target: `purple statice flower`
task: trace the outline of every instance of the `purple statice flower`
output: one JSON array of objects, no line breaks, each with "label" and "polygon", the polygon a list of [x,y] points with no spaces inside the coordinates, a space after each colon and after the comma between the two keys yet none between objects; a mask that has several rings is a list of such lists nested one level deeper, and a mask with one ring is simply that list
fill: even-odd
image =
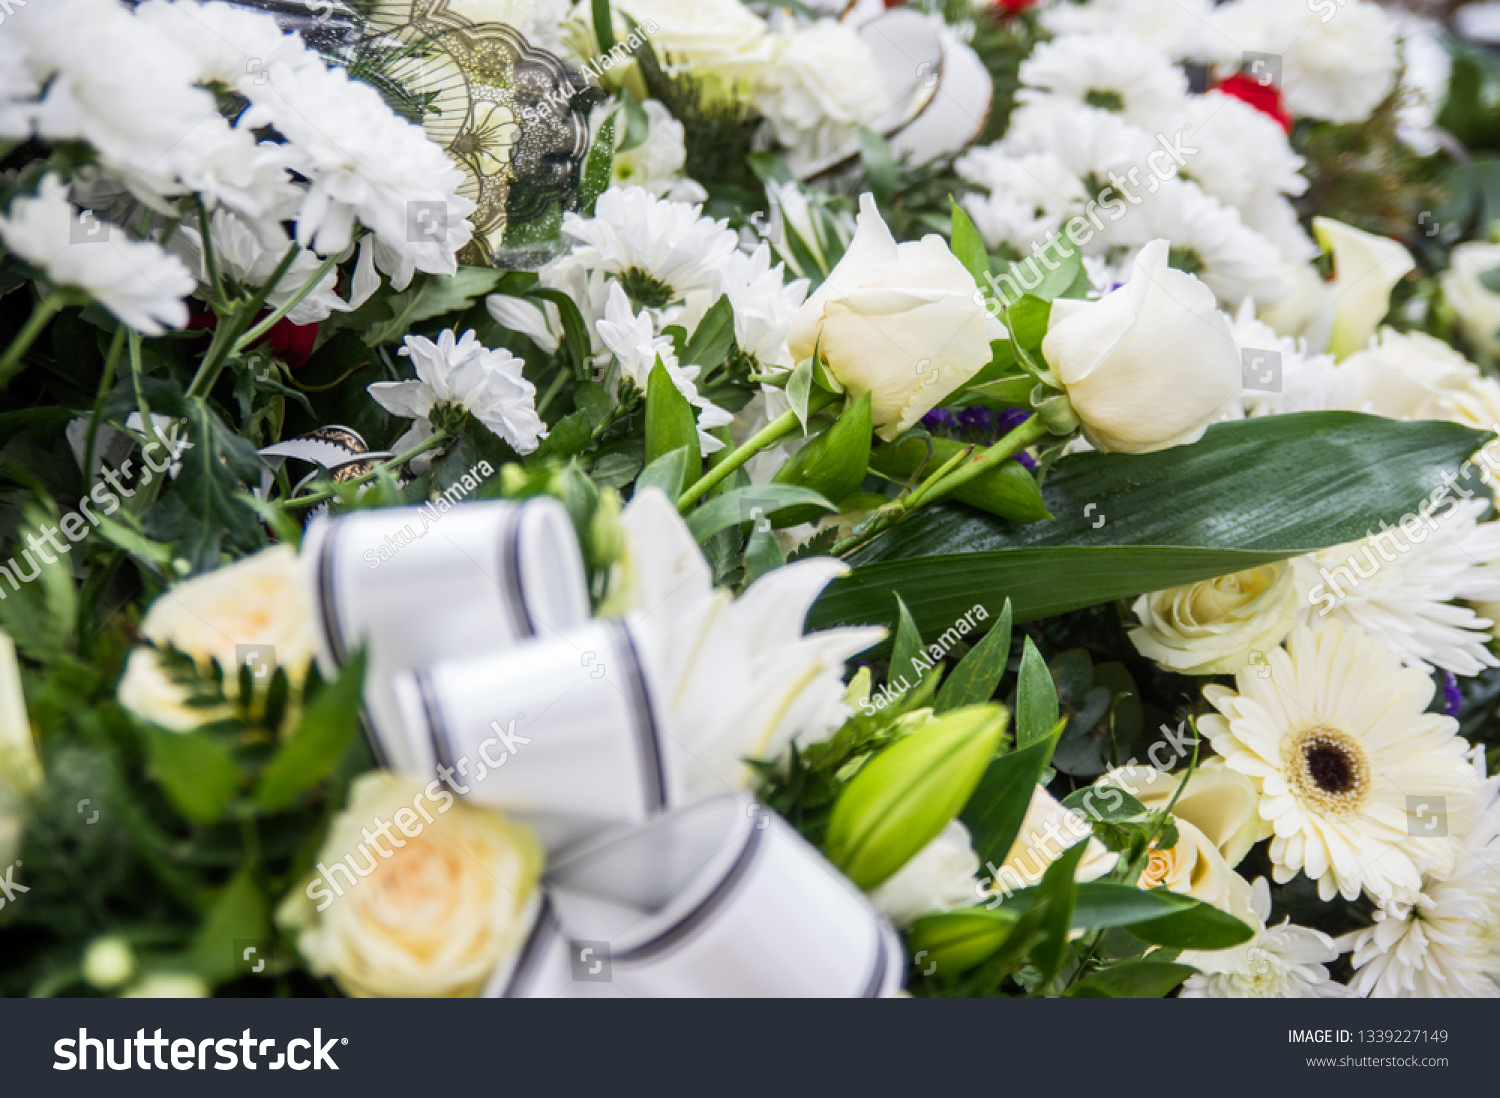
[{"label": "purple statice flower", "polygon": [[994,431],[995,415],[990,409],[980,406],[972,406],[961,409],[957,416],[958,427],[963,431],[986,435]]},{"label": "purple statice flower", "polygon": [[1014,460],[1018,461],[1022,466],[1031,471],[1035,471],[1037,464],[1036,460],[1026,451],[1022,450],[1016,454]]},{"label": "purple statice flower", "polygon": [[996,430],[1003,434],[1015,429],[1032,416],[1032,412],[1018,408],[1013,408],[996,413]]},{"label": "purple statice flower", "polygon": [[944,408],[935,408],[924,415],[921,421],[922,425],[931,431],[954,428],[958,423],[953,413]]},{"label": "purple statice flower", "polygon": [[1458,717],[1462,701],[1462,695],[1457,683],[1456,675],[1452,671],[1442,670],[1443,690],[1445,701],[1445,713],[1451,717]]}]

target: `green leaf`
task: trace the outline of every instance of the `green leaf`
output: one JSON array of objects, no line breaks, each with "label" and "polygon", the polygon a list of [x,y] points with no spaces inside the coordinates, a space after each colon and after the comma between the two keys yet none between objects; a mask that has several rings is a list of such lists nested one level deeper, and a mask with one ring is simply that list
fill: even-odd
[{"label": "green leaf", "polygon": [[1065,256],[1057,249],[1052,254],[1055,268],[1028,257],[1011,265],[1008,270],[996,279],[1007,299],[1011,301],[1024,294],[1048,302],[1067,295],[1076,288],[1077,281],[1083,273],[1081,252],[1075,249]]},{"label": "green leaf", "polygon": [[[659,488],[671,501],[675,501],[687,486],[686,475],[689,447],[683,446],[659,457],[646,466],[637,479],[635,490],[637,495],[649,487]],[[598,467],[596,466],[596,482],[598,478]]]},{"label": "green leaf", "polygon": [[1069,993],[1072,997],[1151,998],[1162,998],[1197,971],[1190,966],[1147,960],[1125,962],[1093,973]]},{"label": "green leaf", "polygon": [[1007,665],[1012,629],[1012,609],[1007,599],[998,620],[981,641],[962,659],[943,684],[937,695],[936,711],[940,713],[967,705],[984,703],[990,700],[998,687]]},{"label": "green leaf", "polygon": [[708,310],[699,322],[685,348],[681,361],[682,367],[701,366],[707,370],[719,366],[735,345],[734,328],[734,311],[728,295],[722,295]]},{"label": "green leaf", "polygon": [[452,276],[422,275],[416,287],[395,296],[392,302],[393,314],[387,321],[373,326],[364,338],[367,346],[401,341],[418,322],[467,309],[479,298],[495,290],[506,273],[497,269],[461,266]]},{"label": "green leaf", "polygon": [[1051,302],[1028,293],[1007,310],[1007,319],[1013,341],[1028,350],[1038,351],[1048,330]]},{"label": "green leaf", "polygon": [[608,116],[601,125],[587,158],[581,180],[579,198],[585,216],[593,216],[596,199],[609,187],[615,152],[616,112]]},{"label": "green leaf", "polygon": [[812,356],[797,364],[787,382],[786,391],[790,403],[805,434],[808,423],[808,411],[813,379],[814,361]]},{"label": "green leaf", "polygon": [[1018,681],[1016,722],[1018,747],[1026,747],[1046,737],[1059,720],[1059,703],[1055,684],[1045,662],[1029,636],[1025,639]]},{"label": "green leaf", "polygon": [[1029,374],[1010,376],[968,387],[964,391],[964,396],[999,405],[1022,407],[1029,407],[1031,394],[1036,384],[1035,378]]},{"label": "green leaf", "polygon": [[[1097,881],[1078,884],[1072,918],[1072,930],[1083,931],[1131,926],[1179,914],[1199,906],[1199,902],[1188,897],[1162,889],[1145,890],[1123,883]],[[1001,908],[1019,912],[1027,911],[1042,899],[1040,887],[1029,887],[1012,891],[1004,900]]]},{"label": "green leaf", "polygon": [[602,386],[592,381],[580,381],[575,383],[573,393],[574,406],[585,413],[591,426],[595,428],[605,419],[611,407],[611,401]]},{"label": "green leaf", "polygon": [[951,248],[954,254],[974,278],[979,287],[985,286],[985,276],[990,273],[989,255],[983,239],[971,219],[954,198],[950,196],[951,218]]},{"label": "green leaf", "polygon": [[1227,948],[1250,940],[1254,935],[1254,930],[1242,921],[1206,903],[1198,903],[1188,909],[1153,920],[1130,924],[1130,932],[1136,937],[1151,944],[1185,950],[1214,950]]},{"label": "green leaf", "polygon": [[534,455],[534,460],[549,458],[566,458],[581,453],[588,445],[592,438],[592,427],[587,412],[580,410],[568,414],[550,427],[546,438],[542,440]]},{"label": "green leaf", "polygon": [[919,633],[907,609],[897,594],[896,598],[898,617],[898,622],[887,681],[893,681],[899,678],[920,681],[926,669],[915,664],[915,658],[923,655],[924,647]]},{"label": "green leaf", "polygon": [[895,194],[899,180],[899,172],[891,147],[884,138],[867,127],[861,125],[857,132],[860,159],[864,170],[865,180],[878,203],[884,205],[889,203]]},{"label": "green leaf", "polygon": [[744,551],[745,581],[748,584],[785,564],[786,559],[774,530],[770,525],[757,522],[752,528]]},{"label": "green leaf", "polygon": [[809,630],[854,623],[891,623],[890,590],[900,590],[923,632],[939,631],[973,607],[975,591],[1012,599],[1017,623],[1151,591],[1196,582],[1362,538],[1382,522],[1397,524],[1443,486],[1441,472],[1457,468],[1486,442],[1489,434],[1439,421],[1403,422],[1355,413],[1319,412],[1266,417],[1211,426],[1199,443],[1145,455],[1089,453],[1058,460],[1042,490],[1053,521],[1020,526],[952,504],[925,507],[850,557],[854,571],[829,585],[809,615]]},{"label": "green leaf", "polygon": [[996,758],[989,765],[959,817],[971,833],[972,845],[983,866],[1002,864],[1016,839],[1038,782],[1049,762],[1059,731],[1043,741]]},{"label": "green leaf", "polygon": [[528,291],[526,296],[538,298],[556,306],[564,331],[563,344],[566,348],[577,377],[586,378],[589,367],[591,342],[587,327],[576,304],[565,292],[551,289],[533,288]]},{"label": "green leaf", "polygon": [[687,518],[688,529],[700,543],[722,530],[748,522],[770,527],[769,517],[785,508],[810,506],[827,511],[836,511],[835,506],[811,489],[783,485],[767,484],[736,488],[713,497],[693,511]]},{"label": "green leaf", "polygon": [[1038,890],[1038,899],[1048,904],[1041,925],[1042,937],[1030,954],[1031,963],[1038,969],[1043,987],[1057,977],[1066,957],[1076,891],[1074,876],[1077,866],[1089,845],[1084,839],[1066,849],[1047,869]]},{"label": "green leaf", "polygon": [[152,726],[149,733],[149,745],[152,773],[175,808],[191,821],[204,824],[217,822],[239,785],[238,772],[232,758],[210,736],[202,732],[176,733]]},{"label": "green leaf", "polygon": [[250,967],[243,955],[244,943],[257,943],[257,960],[266,954],[272,938],[266,899],[257,885],[251,868],[247,864],[239,869],[220,893],[197,932],[189,949],[189,957],[194,970],[211,983],[225,982]]},{"label": "green leaf", "polygon": [[[869,467],[873,426],[870,393],[865,393],[858,401],[849,401],[831,428],[811,440],[794,454],[773,477],[771,483],[804,486],[831,500],[841,501],[859,490]],[[779,514],[776,523],[778,528],[814,521],[818,516],[818,512],[803,509]]]},{"label": "green leaf", "polygon": [[701,476],[702,465],[695,410],[678,388],[659,357],[649,374],[645,418],[645,460],[648,465],[657,458],[680,448],[685,450],[684,476],[690,484]]},{"label": "green leaf", "polygon": [[621,88],[619,98],[624,110],[626,121],[626,133],[619,146],[618,152],[627,152],[642,145],[649,137],[650,122],[643,106],[627,88]]},{"label": "green leaf", "polygon": [[609,53],[615,46],[610,0],[591,0],[591,12],[596,41],[601,53]]},{"label": "green leaf", "polygon": [[[1035,522],[1053,517],[1045,506],[1035,476],[1017,461],[1007,460],[995,468],[967,482],[954,493],[954,499],[998,516],[1020,522]],[[870,452],[869,468],[905,483],[934,472],[960,453],[965,445],[957,440],[915,434],[895,442],[877,446]],[[978,460],[984,452],[979,448],[969,460]],[[1033,380],[1027,375],[1029,393]]]},{"label": "green leaf", "polygon": [[362,650],[345,664],[334,682],[327,684],[307,708],[295,732],[281,746],[263,774],[255,790],[255,800],[264,808],[277,809],[289,804],[299,792],[316,784],[331,772],[359,729],[359,711],[366,658]]}]

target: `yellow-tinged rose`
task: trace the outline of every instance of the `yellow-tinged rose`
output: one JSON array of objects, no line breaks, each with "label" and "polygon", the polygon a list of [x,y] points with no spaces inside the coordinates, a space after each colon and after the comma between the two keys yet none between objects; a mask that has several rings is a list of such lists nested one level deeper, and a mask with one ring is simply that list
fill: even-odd
[{"label": "yellow-tinged rose", "polygon": [[1128,282],[1097,301],[1065,299],[1054,300],[1042,349],[1047,362],[1062,385],[1090,441],[1100,450],[1145,453],[1194,442],[1242,390],[1240,354],[1213,291],[1195,277],[1168,267],[1169,242],[1159,239],[1146,245],[1137,256]]},{"label": "yellow-tinged rose", "polygon": [[1020,830],[1003,863],[993,875],[996,889],[1012,892],[1038,884],[1049,866],[1069,848],[1086,839],[1088,846],[1075,871],[1075,880],[1081,882],[1095,880],[1114,868],[1119,856],[1091,837],[1091,825],[1083,815],[1063,805],[1039,784],[1034,791]]},{"label": "yellow-tinged rose", "polygon": [[1277,562],[1210,580],[1140,596],[1132,607],[1142,624],[1130,630],[1130,638],[1138,652],[1174,673],[1200,675],[1230,674],[1259,659],[1283,641],[1294,626],[1300,608],[1293,570],[1288,562]]},{"label": "yellow-tinged rose", "polygon": [[890,442],[991,361],[990,340],[1002,337],[1003,329],[978,302],[974,279],[940,236],[930,235],[920,241],[897,244],[881,218],[872,195],[862,194],[856,233],[844,257],[791,320],[788,345],[796,361],[808,359],[816,347],[826,369],[856,399],[869,392],[876,433]]},{"label": "yellow-tinged rose", "polygon": [[[1258,797],[1252,782],[1242,774],[1227,767],[1218,759],[1211,759],[1195,769],[1173,807],[1173,815],[1195,827],[1222,855],[1228,866],[1237,866],[1255,842],[1270,835],[1270,825],[1261,820],[1257,811]],[[1115,769],[1099,779],[1098,785],[1123,789],[1149,810],[1158,810],[1170,803],[1183,777],[1148,766],[1128,766]]]},{"label": "yellow-tinged rose", "polygon": [[1172,891],[1228,910],[1230,881],[1233,874],[1225,859],[1199,828],[1173,813],[1178,841],[1169,848],[1153,847],[1138,882],[1139,887],[1148,889],[1163,886]]},{"label": "yellow-tinged rose", "polygon": [[[294,687],[302,682],[315,653],[313,601],[302,565],[291,546],[278,545],[169,589],[155,600],[141,625],[140,634],[159,648],[172,647],[187,655],[205,672],[215,659],[223,670],[226,692],[237,691],[240,644],[266,647],[262,658],[285,670]],[[225,713],[187,707],[184,692],[165,674],[156,651],[143,648],[132,653],[117,692],[121,704],[146,720],[175,731],[188,731]]]},{"label": "yellow-tinged rose", "polygon": [[[460,803],[444,790],[438,799],[426,798],[419,783],[384,772],[371,772],[352,783],[348,807],[335,818],[318,857],[319,866],[348,865],[364,873],[349,884],[350,873],[325,871],[286,898],[276,916],[281,925],[297,931],[297,946],[314,973],[331,975],[347,995],[361,997],[466,997],[479,992],[494,969],[521,949],[535,914],[542,854],[531,832],[494,811]],[[432,823],[413,809],[415,802]]]},{"label": "yellow-tinged rose", "polygon": [[1500,245],[1475,241],[1459,245],[1451,252],[1449,269],[1439,278],[1444,295],[1457,314],[1465,335],[1479,351],[1493,359],[1500,351],[1500,295],[1481,283],[1481,276],[1500,266]]}]

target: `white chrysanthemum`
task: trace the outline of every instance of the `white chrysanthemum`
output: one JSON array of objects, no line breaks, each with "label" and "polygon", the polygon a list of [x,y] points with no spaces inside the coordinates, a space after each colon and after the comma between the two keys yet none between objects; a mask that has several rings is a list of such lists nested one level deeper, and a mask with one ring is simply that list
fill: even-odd
[{"label": "white chrysanthemum", "polygon": [[159,336],[167,327],[180,328],[187,322],[186,298],[197,284],[181,261],[150,241],[133,241],[125,231],[91,216],[82,218],[66,198],[64,187],[54,174],[43,177],[36,195],[15,197],[8,217],[0,217],[0,238],[10,250],[43,273],[46,281],[57,287],[83,291],[128,325],[149,336]]},{"label": "white chrysanthemum", "polygon": [[1186,76],[1163,54],[1130,37],[1126,31],[1106,33],[1064,35],[1038,45],[1018,70],[1022,87],[1016,98],[1022,104],[1054,99],[1116,112],[1134,125],[1148,125],[1181,111],[1188,89]]},{"label": "white chrysanthemum", "polygon": [[[642,104],[648,125],[646,139],[632,149],[617,151],[612,164],[611,183],[617,187],[637,186],[649,191],[654,197],[683,202],[703,202],[708,196],[699,184],[682,176],[686,155],[684,126],[659,101],[648,99]],[[616,120],[616,146],[625,140],[628,129],[622,116]]]},{"label": "white chrysanthemum", "polygon": [[1475,824],[1464,840],[1456,871],[1449,878],[1424,877],[1421,894],[1413,903],[1386,903],[1375,910],[1372,926],[1352,933],[1340,940],[1344,950],[1352,950],[1355,972],[1349,987],[1357,994],[1374,998],[1491,998],[1500,996],[1500,801],[1496,797],[1499,778],[1491,778],[1480,786]]},{"label": "white chrysanthemum", "polygon": [[1171,265],[1196,276],[1209,286],[1224,305],[1236,309],[1248,296],[1264,302],[1278,301],[1290,291],[1281,255],[1270,242],[1244,225],[1238,212],[1206,194],[1194,183],[1170,177],[1153,193],[1148,191],[1139,205],[1129,209],[1114,232],[1121,242],[1142,243],[1164,238],[1171,244]]},{"label": "white chrysanthemum", "polygon": [[[588,266],[570,253],[550,262],[538,272],[539,281],[543,287],[563,292],[571,298],[579,310],[590,336],[590,354],[596,356],[603,354],[607,348],[597,332],[597,321],[603,317],[611,282],[603,269]],[[555,308],[549,306],[546,312],[550,331],[561,339],[563,330]]]},{"label": "white chrysanthemum", "polygon": [[1210,19],[1213,8],[1213,0],[1094,0],[1086,5],[1060,0],[1041,11],[1040,18],[1044,27],[1054,35],[1097,34],[1127,34],[1173,60],[1206,59],[1222,52],[1222,47],[1216,49]]},{"label": "white chrysanthemum", "polygon": [[28,66],[26,50],[21,42],[0,30],[0,140],[22,140],[31,134],[35,107],[34,100],[39,90],[39,82]]},{"label": "white chrysanthemum", "polygon": [[1440,23],[1394,8],[1390,14],[1395,18],[1400,39],[1400,53],[1404,68],[1402,76],[1403,98],[1399,113],[1399,129],[1403,139],[1418,146],[1420,152],[1429,153],[1438,151],[1426,132],[1435,124],[1437,115],[1447,98],[1453,59],[1444,43],[1446,33]]},{"label": "white chrysanthemum", "polygon": [[[699,79],[707,79],[717,92],[736,90],[756,81],[771,62],[772,48],[765,22],[737,0],[617,0],[615,11],[628,15],[646,30],[657,56],[670,70],[683,69]],[[623,40],[628,27],[617,16],[616,36]]]},{"label": "white chrysanthemum", "polygon": [[973,850],[970,834],[962,823],[956,819],[949,822],[942,832],[907,861],[900,870],[870,894],[871,903],[899,926],[907,926],[921,916],[973,905],[976,899],[975,887],[981,860]]},{"label": "white chrysanthemum", "polygon": [[658,309],[711,286],[715,274],[736,250],[739,237],[722,222],[701,215],[701,207],[657,199],[640,187],[610,188],[598,198],[593,219],[570,213],[565,216],[563,231],[583,246],[574,249],[571,259],[587,268],[602,270],[620,277],[633,298],[644,305]]},{"label": "white chrysanthemum", "polygon": [[324,66],[316,54],[308,50],[298,34],[283,33],[272,15],[221,2],[198,3],[194,0],[148,0],[136,9],[136,18],[186,52],[196,62],[196,80],[201,83],[218,83],[233,88],[262,80],[262,74],[274,64],[283,63],[298,66]]},{"label": "white chrysanthemum", "polygon": [[[1308,354],[1304,340],[1280,335],[1256,317],[1253,299],[1246,299],[1234,317],[1231,327],[1232,334],[1242,353],[1269,352],[1261,367],[1247,366],[1247,384],[1241,395],[1241,402],[1246,416],[1262,416],[1308,411],[1322,411],[1348,408],[1358,389],[1358,378],[1338,365],[1330,354]],[[1266,388],[1251,388],[1250,380],[1263,381]]]},{"label": "white chrysanthemum", "polygon": [[[267,249],[249,227],[228,211],[218,210],[211,217],[210,230],[215,260],[220,277],[230,279],[243,288],[257,288],[266,284],[281,263],[292,242],[283,238],[278,245]],[[337,293],[338,271],[329,269],[306,296],[286,314],[292,324],[304,325],[323,321],[334,311],[347,311],[349,305]],[[277,284],[266,296],[266,306],[274,310],[295,296],[321,266],[318,256],[299,247],[295,257]],[[181,225],[170,241],[169,250],[181,257],[198,276],[200,282],[207,282],[208,276],[200,233],[195,229]]]},{"label": "white chrysanthemum", "polygon": [[805,279],[785,281],[785,268],[781,263],[772,268],[770,246],[762,242],[750,256],[737,251],[717,274],[716,293],[727,295],[733,310],[736,342],[741,351],[768,367],[790,367],[794,365],[786,342],[792,318],[807,296],[809,284]]},{"label": "white chrysanthemum", "polygon": [[1204,696],[1220,713],[1204,717],[1199,725],[1229,767],[1247,775],[1260,793],[1259,814],[1275,827],[1270,849],[1274,880],[1284,884],[1301,871],[1317,883],[1321,899],[1356,899],[1362,889],[1378,900],[1413,900],[1421,884],[1420,864],[1452,865],[1454,853],[1445,840],[1414,837],[1408,832],[1408,797],[1465,797],[1474,790],[1474,773],[1463,757],[1466,747],[1454,718],[1426,712],[1435,688],[1432,679],[1418,668],[1404,668],[1379,638],[1333,623],[1314,633],[1302,625],[1262,663],[1242,670],[1236,676],[1237,691],[1215,685],[1205,687]]},{"label": "white chrysanthemum", "polygon": [[647,392],[651,370],[659,359],[677,389],[698,411],[697,422],[701,454],[706,455],[723,448],[724,443],[709,433],[711,429],[732,423],[733,416],[698,394],[695,383],[701,366],[683,367],[679,365],[670,339],[656,334],[648,311],[634,312],[627,296],[618,283],[611,283],[603,317],[596,325],[600,338],[614,355],[619,375],[630,380],[641,392]]},{"label": "white chrysanthemum", "polygon": [[1206,193],[1240,210],[1259,194],[1299,195],[1306,190],[1307,181],[1300,173],[1304,160],[1294,153],[1284,131],[1275,120],[1241,100],[1217,91],[1189,98],[1181,115],[1191,124],[1187,142],[1197,149],[1181,173],[1198,183]]},{"label": "white chrysanthemum", "polygon": [[407,336],[400,354],[411,359],[418,375],[415,381],[373,383],[367,388],[373,398],[390,413],[414,419],[412,428],[397,445],[398,452],[419,444],[433,434],[429,416],[433,409],[454,405],[466,410],[520,454],[530,453],[548,433],[535,408],[535,386],[521,375],[524,362],[505,349],[488,350],[470,330],[458,341],[451,330],[444,330],[436,343],[421,336]]},{"label": "white chrysanthemum", "polygon": [[1306,622],[1317,629],[1334,621],[1357,626],[1380,637],[1403,662],[1426,671],[1436,667],[1471,676],[1500,663],[1487,649],[1490,621],[1453,602],[1460,599],[1476,603],[1500,603],[1500,569],[1485,567],[1485,562],[1500,560],[1500,522],[1479,522],[1489,506],[1484,499],[1461,500],[1451,496],[1449,502],[1426,508],[1417,519],[1358,541],[1318,551],[1296,560]]},{"label": "white chrysanthemum", "polygon": [[1341,123],[1364,121],[1394,87],[1399,62],[1394,24],[1382,8],[1365,0],[1348,0],[1332,10],[1300,0],[1235,0],[1215,10],[1213,19],[1216,29],[1240,51],[1278,55],[1282,61],[1281,86],[1286,107],[1292,114]]},{"label": "white chrysanthemum", "polygon": [[1500,420],[1500,382],[1482,375],[1476,366],[1446,343],[1422,332],[1402,333],[1390,328],[1380,328],[1370,347],[1347,358],[1342,365],[1360,379],[1360,389],[1351,408],[1399,419],[1444,420],[1488,431]]},{"label": "white chrysanthemum", "polygon": [[297,241],[326,255],[343,251],[352,239],[356,221],[367,227],[387,246],[427,273],[452,274],[456,269],[456,255],[473,234],[467,218],[475,204],[458,193],[464,174],[419,127],[396,116],[373,87],[351,80],[344,69],[276,63],[265,70],[266,80],[243,82],[241,90],[252,102],[242,126],[272,125],[288,142],[292,167],[311,182],[297,216]]},{"label": "white chrysanthemum", "polygon": [[1330,978],[1325,965],[1336,959],[1340,951],[1332,939],[1320,931],[1292,925],[1288,919],[1273,928],[1266,925],[1272,911],[1269,887],[1263,876],[1250,885],[1236,874],[1231,879],[1231,913],[1256,929],[1256,935],[1249,941],[1225,950],[1185,952],[1178,960],[1198,968],[1201,974],[1188,978],[1179,996],[1184,998],[1347,998],[1348,990]]},{"label": "white chrysanthemum", "polygon": [[1007,245],[1023,253],[1058,232],[1069,218],[1084,211],[1089,196],[1080,180],[1055,154],[1044,152],[1013,156],[1000,145],[972,149],[955,162],[955,171],[966,181],[985,189],[988,194],[965,194],[961,203],[990,247]]},{"label": "white chrysanthemum", "polygon": [[1247,227],[1269,240],[1277,249],[1290,269],[1288,276],[1293,285],[1297,284],[1299,270],[1320,254],[1321,250],[1301,224],[1295,207],[1282,194],[1262,191],[1251,196],[1240,209],[1241,217]]},{"label": "white chrysanthemum", "polygon": [[788,166],[799,176],[857,151],[856,136],[859,126],[872,126],[891,108],[891,98],[875,55],[852,26],[833,20],[822,20],[778,38],[775,62],[760,82],[753,102],[769,121],[778,142],[786,148]]}]

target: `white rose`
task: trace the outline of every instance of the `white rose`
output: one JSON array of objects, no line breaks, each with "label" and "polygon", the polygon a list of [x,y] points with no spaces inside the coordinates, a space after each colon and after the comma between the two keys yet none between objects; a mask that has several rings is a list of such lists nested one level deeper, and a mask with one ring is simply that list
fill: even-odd
[{"label": "white rose", "polygon": [[1060,299],[1053,302],[1049,330],[1043,342],[1043,354],[1064,388],[1092,443],[1101,450],[1146,453],[1196,441],[1243,389],[1240,358],[1226,317],[1219,311],[1214,293],[1197,278],[1168,267],[1169,243],[1158,239],[1140,249],[1127,283],[1096,301]]},{"label": "white rose", "polygon": [[979,857],[973,850],[969,831],[956,819],[949,822],[943,831],[869,896],[875,906],[899,926],[907,926],[921,916],[973,905],[976,901],[975,876],[980,867]]},{"label": "white rose", "polygon": [[896,243],[881,217],[871,194],[862,194],[856,233],[845,255],[824,282],[793,317],[789,333],[789,348],[798,362],[811,356],[816,346],[826,369],[846,388],[852,400],[869,391],[878,435],[890,442],[991,361],[990,342],[1004,333],[979,303],[975,281],[940,236],[930,235],[919,242]]},{"label": "white rose", "polygon": [[1500,419],[1500,382],[1484,377],[1475,366],[1446,343],[1420,332],[1403,333],[1384,327],[1370,347],[1346,359],[1341,368],[1356,377],[1358,387],[1351,407],[1393,418],[1420,420],[1443,420],[1486,430]]},{"label": "white rose", "polygon": [[1442,290],[1458,316],[1467,338],[1486,355],[1493,357],[1500,353],[1500,294],[1485,287],[1480,280],[1480,276],[1500,266],[1500,244],[1469,242],[1454,248],[1450,257],[1450,268],[1440,278]]},{"label": "white rose", "polygon": [[1165,850],[1154,844],[1137,883],[1143,889],[1162,887],[1227,910],[1229,905],[1229,890],[1232,873],[1224,858],[1198,827],[1173,814],[1173,820],[1178,834],[1176,843]]},{"label": "white rose", "polygon": [[1300,605],[1292,568],[1288,562],[1279,562],[1204,581],[1140,596],[1131,608],[1143,624],[1130,630],[1130,638],[1138,652],[1167,669],[1182,674],[1204,675],[1231,674],[1279,645],[1291,631]]},{"label": "white rose", "polygon": [[[285,670],[294,687],[302,681],[315,654],[313,602],[301,562],[291,546],[276,545],[230,565],[191,579],[161,594],[152,605],[140,627],[141,636],[162,648],[172,647],[192,658],[203,671],[215,660],[224,671],[225,689],[232,694],[237,690],[239,659],[236,646],[253,644],[270,648],[276,665]],[[221,714],[187,707],[183,691],[164,673],[157,652],[139,648],[131,656],[117,693],[121,704],[146,720],[183,732]]]},{"label": "white rose", "polygon": [[1014,891],[1038,884],[1051,864],[1067,849],[1087,837],[1088,846],[1075,872],[1075,880],[1081,882],[1095,880],[1111,871],[1118,860],[1118,854],[1109,851],[1090,835],[1091,825],[1082,814],[1064,806],[1039,784],[1034,791],[1020,830],[995,878],[995,887],[1001,890]]},{"label": "white rose", "polygon": [[857,152],[856,134],[859,126],[872,126],[891,107],[891,99],[875,56],[851,25],[825,19],[785,36],[774,36],[777,46],[775,62],[759,85],[754,104],[770,122],[778,142],[788,150],[787,163],[793,173],[800,176]]},{"label": "white rose", "polygon": [[0,629],[0,868],[9,865],[18,856],[21,838],[25,828],[25,796],[42,778],[42,769],[36,750],[26,709],[14,644],[9,635]]},{"label": "white rose", "polygon": [[[765,22],[736,0],[616,0],[615,9],[634,19],[650,42],[659,62],[668,67],[685,66],[695,77],[708,77],[722,91],[730,91],[757,80],[771,61],[772,49]],[[616,30],[624,33],[623,23]]]},{"label": "white rose", "polygon": [[1210,759],[1194,770],[1179,796],[1177,790],[1183,776],[1147,766],[1129,766],[1117,768],[1099,779],[1098,786],[1119,788],[1128,793],[1149,810],[1160,810],[1177,798],[1172,810],[1174,816],[1191,824],[1218,850],[1229,866],[1238,865],[1255,842],[1270,835],[1270,825],[1260,819],[1257,809],[1259,797],[1252,783],[1242,774],[1226,767],[1220,759]]},{"label": "white rose", "polygon": [[[346,809],[334,818],[318,857],[319,864],[344,862],[370,870],[351,885],[341,873],[331,881],[325,877],[289,894],[276,915],[280,925],[298,931],[297,946],[314,973],[331,975],[347,994],[358,997],[467,997],[477,993],[497,966],[513,957],[524,944],[533,917],[543,855],[530,832],[493,811],[460,803],[444,790],[445,803],[425,796],[419,783],[374,771],[354,780]],[[389,848],[367,838],[372,827],[384,833]],[[325,910],[316,911],[312,895],[317,895]],[[343,894],[335,896],[330,885],[337,883]],[[419,805],[430,822],[412,808]]]}]

